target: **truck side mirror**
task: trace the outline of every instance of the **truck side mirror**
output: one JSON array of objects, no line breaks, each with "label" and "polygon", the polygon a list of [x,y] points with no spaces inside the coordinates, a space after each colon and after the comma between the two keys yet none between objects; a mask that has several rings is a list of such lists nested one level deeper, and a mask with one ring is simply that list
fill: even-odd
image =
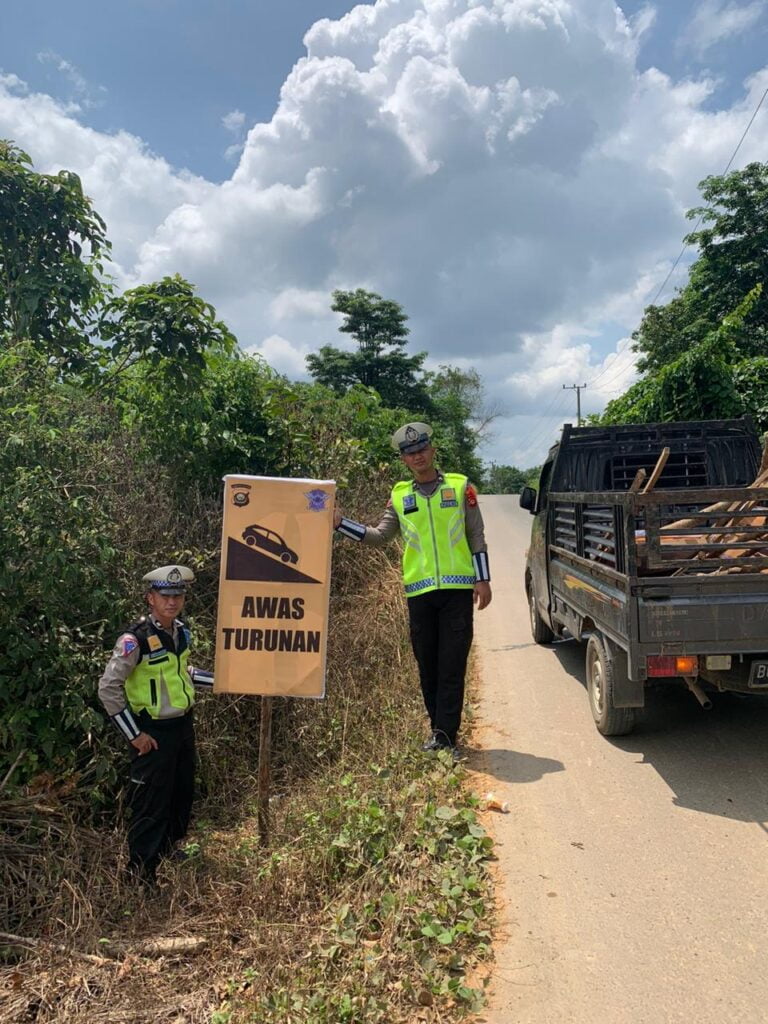
[{"label": "truck side mirror", "polygon": [[536,489],[526,486],[520,491],[519,502],[520,507],[532,513],[535,511],[537,494]]}]

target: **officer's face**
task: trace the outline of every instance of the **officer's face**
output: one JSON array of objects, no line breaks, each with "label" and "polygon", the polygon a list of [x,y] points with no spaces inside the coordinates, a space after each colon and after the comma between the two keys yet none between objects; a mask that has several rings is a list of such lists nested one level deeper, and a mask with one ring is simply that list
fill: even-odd
[{"label": "officer's face", "polygon": [[174,619],[178,617],[183,609],[185,601],[185,594],[175,595],[165,594],[160,591],[150,590],[147,595],[147,599],[151,612],[164,628],[171,627]]},{"label": "officer's face", "polygon": [[402,459],[406,466],[418,477],[432,470],[435,454],[435,450],[433,446],[428,446],[419,451],[408,454],[403,454]]}]

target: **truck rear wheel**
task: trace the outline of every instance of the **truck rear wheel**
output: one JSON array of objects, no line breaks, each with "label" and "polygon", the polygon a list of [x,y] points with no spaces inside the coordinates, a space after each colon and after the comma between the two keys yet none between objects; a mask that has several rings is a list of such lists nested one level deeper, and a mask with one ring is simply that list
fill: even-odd
[{"label": "truck rear wheel", "polygon": [[628,734],[632,731],[635,721],[635,708],[617,708],[613,706],[613,696],[615,677],[614,673],[617,663],[608,656],[607,646],[609,642],[596,632],[589,636],[586,653],[586,671],[587,687],[591,712],[598,730],[603,736],[616,736]]},{"label": "truck rear wheel", "polygon": [[528,590],[529,609],[532,637],[537,644],[546,644],[551,643],[554,638],[554,633],[542,618],[539,613],[534,588],[531,580]]}]

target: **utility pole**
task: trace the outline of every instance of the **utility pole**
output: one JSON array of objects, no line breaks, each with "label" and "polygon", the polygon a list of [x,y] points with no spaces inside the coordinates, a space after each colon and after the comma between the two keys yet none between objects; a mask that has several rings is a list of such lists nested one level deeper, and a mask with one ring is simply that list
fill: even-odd
[{"label": "utility pole", "polygon": [[564,385],[562,386],[564,390],[575,390],[577,397],[577,426],[581,426],[581,405],[580,392],[588,387],[587,386],[586,382],[582,385],[574,385],[568,386]]}]

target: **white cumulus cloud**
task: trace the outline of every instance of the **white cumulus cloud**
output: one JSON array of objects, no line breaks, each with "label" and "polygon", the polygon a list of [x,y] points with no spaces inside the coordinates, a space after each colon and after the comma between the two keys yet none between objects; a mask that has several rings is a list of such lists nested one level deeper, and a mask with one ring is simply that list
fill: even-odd
[{"label": "white cumulus cloud", "polygon": [[[637,66],[640,41],[655,16],[648,6],[629,21],[614,0],[381,0],[356,7],[341,19],[318,21],[305,36],[307,53],[287,75],[273,119],[249,126],[231,177],[218,186],[172,167],[132,135],[95,133],[52,98],[25,92],[19,81],[0,77],[0,135],[15,138],[44,170],[66,166],[80,173],[114,240],[122,280],[136,282],[178,271],[194,282],[241,339],[285,373],[302,375],[306,353],[328,343],[346,344],[329,309],[332,289],[366,287],[401,303],[410,317],[412,351],[428,350],[432,365],[454,361],[478,367],[492,399],[509,410],[487,455],[498,461],[536,462],[552,438],[552,427],[575,403],[560,385],[596,381],[582,396],[589,412],[632,379],[634,362],[626,341],[680,249],[687,208],[697,204],[699,179],[724,168],[768,79],[768,69],[756,69],[738,100],[718,109],[714,84],[705,78],[679,80]],[[764,113],[740,150],[739,164],[763,158]],[[245,132],[245,121],[237,109],[222,120],[231,133]],[[749,10],[752,5],[716,4],[714,14]]]},{"label": "white cumulus cloud", "polygon": [[766,14],[766,5],[764,0],[753,0],[747,3],[739,3],[732,0],[702,0],[682,37],[683,45],[689,46],[701,56],[714,45],[731,37],[742,34],[752,28]]}]

